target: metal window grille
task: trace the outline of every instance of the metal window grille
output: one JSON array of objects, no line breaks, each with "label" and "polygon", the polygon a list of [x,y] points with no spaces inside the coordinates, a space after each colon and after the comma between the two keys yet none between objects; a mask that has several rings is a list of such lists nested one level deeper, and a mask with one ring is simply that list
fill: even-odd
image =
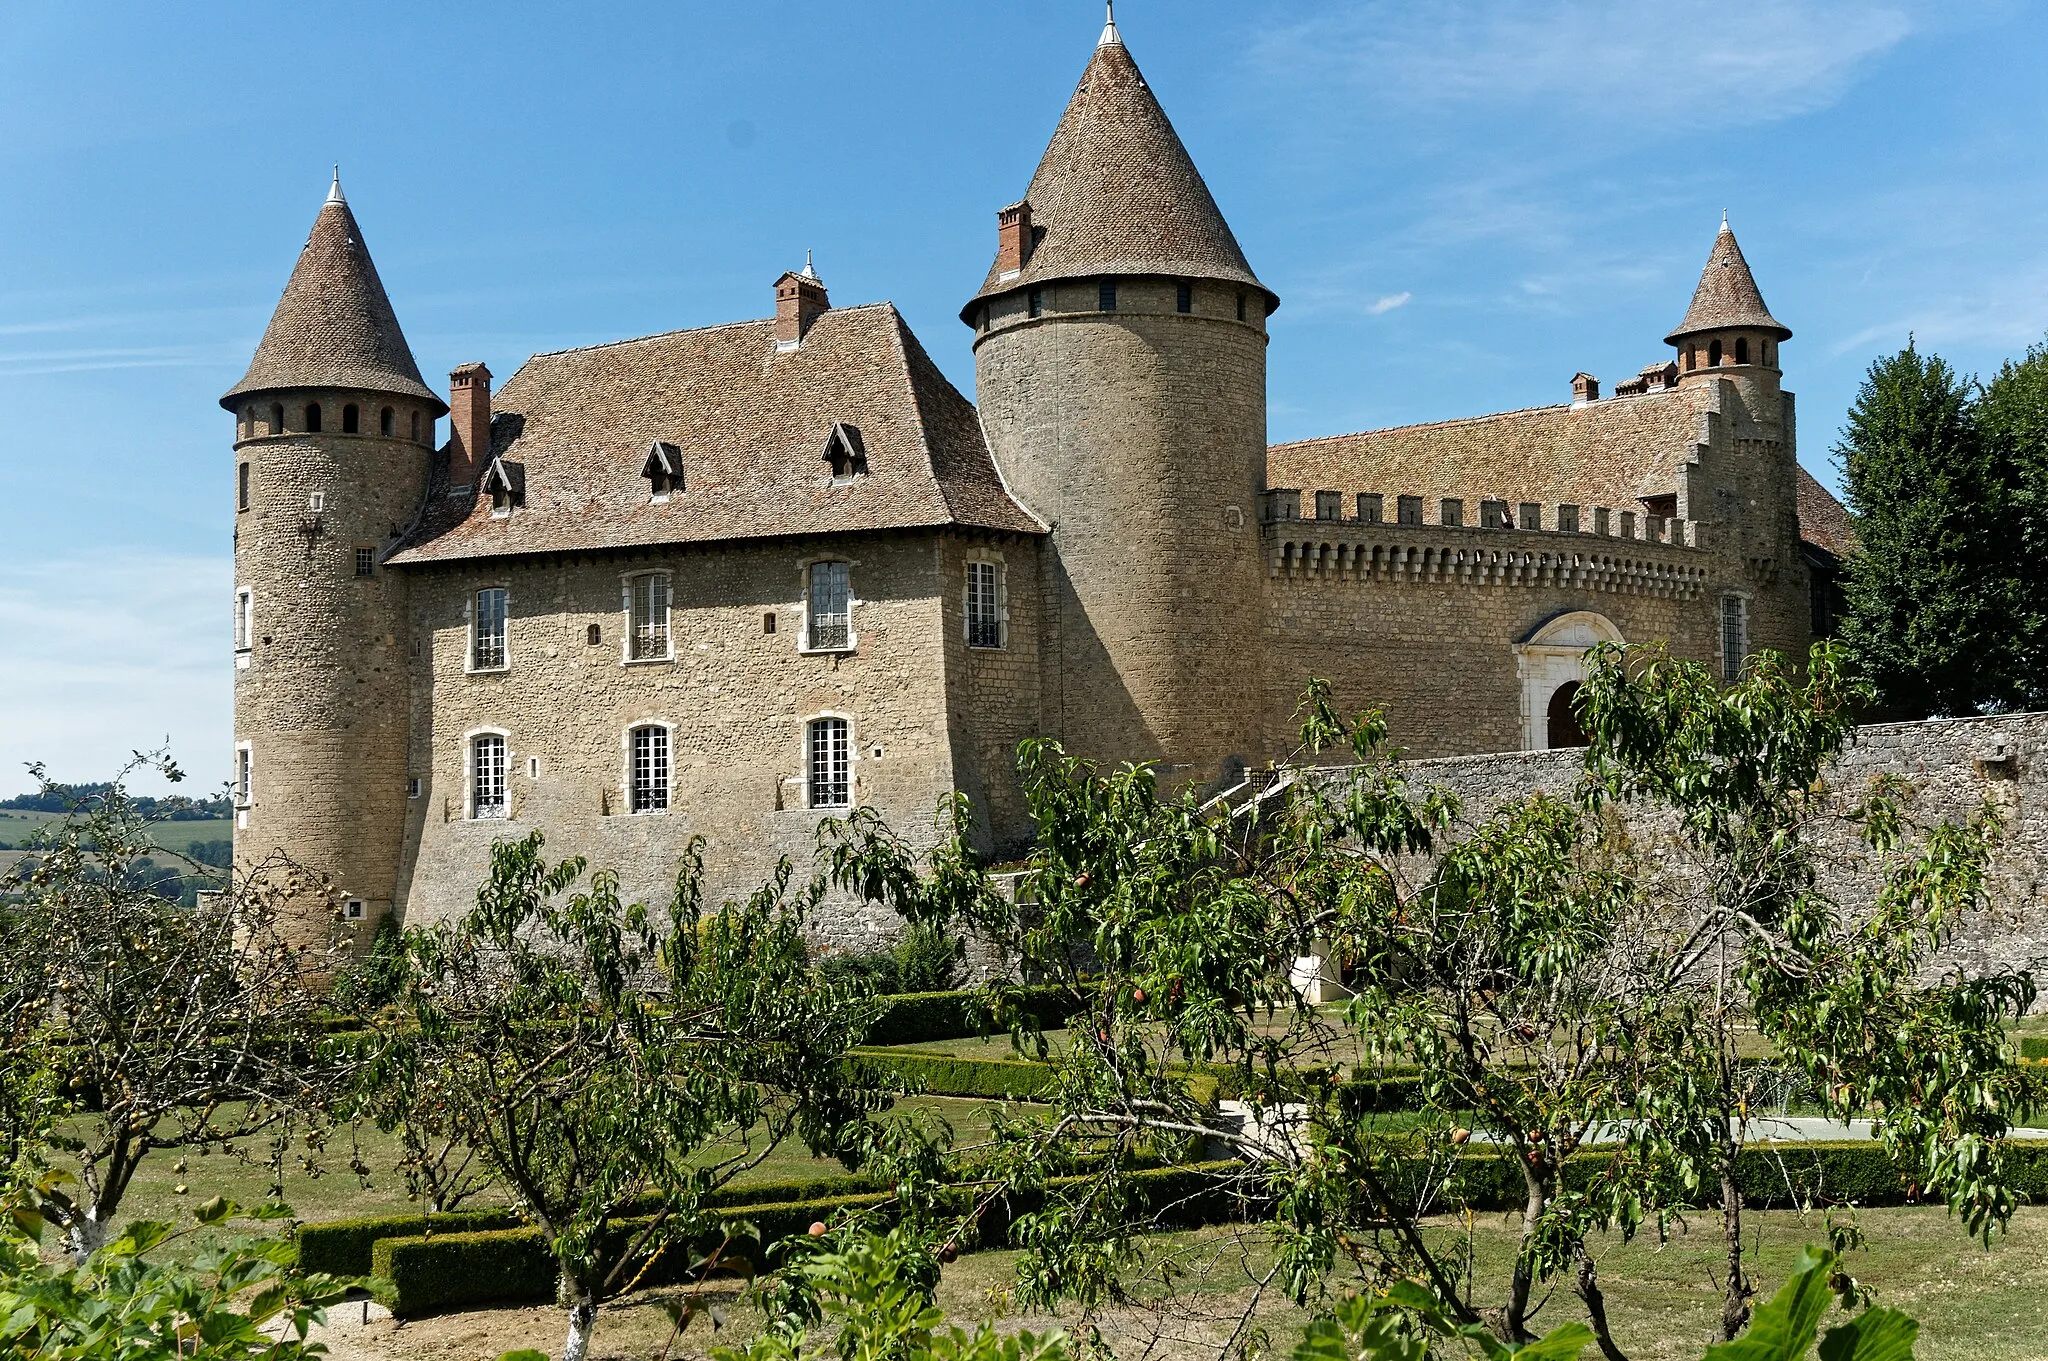
[{"label": "metal window grille", "polygon": [[480,819],[501,819],[507,816],[507,789],[506,750],[504,737],[493,734],[484,734],[473,739],[473,817]]},{"label": "metal window grille", "polygon": [[978,648],[998,648],[1003,645],[999,590],[998,566],[994,563],[972,562],[967,565],[966,621],[968,646]]},{"label": "metal window grille", "polygon": [[368,577],[374,574],[375,552],[374,548],[366,547],[357,547],[354,555],[355,575],[359,577]]},{"label": "metal window grille", "polygon": [[631,615],[630,658],[635,659],[663,659],[669,655],[670,598],[668,577],[660,572],[634,578],[630,584]]},{"label": "metal window grille", "polygon": [[1746,600],[1738,596],[1723,597],[1721,626],[1722,666],[1725,681],[1732,682],[1739,678],[1747,649],[1746,626]]},{"label": "metal window grille", "polygon": [[828,717],[810,721],[808,733],[809,805],[815,808],[846,807],[850,802],[850,750],[848,721],[842,718]]},{"label": "metal window grille", "polygon": [[842,649],[850,646],[850,592],[848,564],[843,562],[814,563],[810,568],[807,610],[808,646],[813,649]]},{"label": "metal window grille", "polygon": [[505,588],[488,588],[477,592],[475,599],[472,658],[472,669],[491,669],[504,667],[507,663],[507,592]]},{"label": "metal window grille", "polygon": [[634,813],[665,811],[669,805],[670,764],[668,729],[658,726],[645,726],[632,731],[632,775],[631,808]]}]

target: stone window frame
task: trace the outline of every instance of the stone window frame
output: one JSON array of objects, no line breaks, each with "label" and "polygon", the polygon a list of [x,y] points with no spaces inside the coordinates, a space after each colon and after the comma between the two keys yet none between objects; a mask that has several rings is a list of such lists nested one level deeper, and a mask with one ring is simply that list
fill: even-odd
[{"label": "stone window frame", "polygon": [[[491,725],[480,725],[462,733],[463,796],[464,821],[505,822],[513,820],[511,778],[516,756],[507,729]],[[478,739],[492,735],[500,740],[504,753],[502,814],[494,816],[479,816],[476,803]]]},{"label": "stone window frame", "polygon": [[[242,815],[254,805],[253,760],[253,741],[241,740],[234,744],[235,761],[231,784],[231,799],[233,807]],[[241,825],[246,827],[246,817],[242,817]]]},{"label": "stone window frame", "polygon": [[[860,743],[858,722],[852,713],[835,709],[821,709],[804,714],[799,724],[799,778],[801,807],[806,812],[843,813],[859,805],[859,781]],[[818,722],[831,719],[841,720],[846,726],[847,773],[846,778],[847,800],[844,804],[820,805],[813,802],[811,748],[813,727]]]},{"label": "stone window frame", "polygon": [[[653,716],[631,721],[622,728],[620,740],[621,760],[620,806],[631,816],[667,816],[676,809],[676,736],[679,725],[667,716]],[[637,732],[657,728],[665,733],[667,750],[662,807],[643,809],[635,807],[635,739]]]},{"label": "stone window frame", "polygon": [[237,669],[247,669],[251,663],[255,638],[253,586],[239,586],[234,593],[235,602],[234,617],[235,640],[234,651]]},{"label": "stone window frame", "polygon": [[[486,582],[477,585],[465,596],[464,607],[465,637],[464,675],[498,675],[512,670],[511,631],[510,627],[513,593],[508,582]],[[503,661],[493,666],[477,666],[477,601],[484,591],[502,591],[505,595],[502,646]]]},{"label": "stone window frame", "polygon": [[[644,568],[620,574],[621,606],[625,621],[621,633],[621,665],[626,667],[672,664],[675,659],[675,610],[674,573],[668,568]],[[634,584],[640,580],[657,576],[666,581],[663,631],[666,650],[660,655],[634,656]]]},{"label": "stone window frame", "polygon": [[[856,571],[861,565],[860,561],[846,554],[834,552],[819,552],[805,556],[798,561],[797,650],[800,655],[842,656],[857,653],[859,644],[858,607],[863,603],[855,588]],[[811,569],[818,564],[845,563],[847,570],[847,636],[843,645],[832,647],[816,647],[811,644],[810,597]]]},{"label": "stone window frame", "polygon": [[[1010,641],[1010,615],[1007,588],[1007,563],[1002,553],[983,545],[967,550],[962,567],[963,641],[970,650],[987,652],[1008,650]],[[971,611],[973,567],[977,565],[992,566],[995,570],[995,611],[998,641],[992,645],[973,643],[973,617]]]},{"label": "stone window frame", "polygon": [[[1721,592],[1715,619],[1716,627],[1716,661],[1724,684],[1734,684],[1740,677],[1742,667],[1750,655],[1752,626],[1753,596],[1746,590],[1732,589]],[[1728,613],[1731,602],[1739,606],[1740,644],[1731,670],[1728,642]]]}]

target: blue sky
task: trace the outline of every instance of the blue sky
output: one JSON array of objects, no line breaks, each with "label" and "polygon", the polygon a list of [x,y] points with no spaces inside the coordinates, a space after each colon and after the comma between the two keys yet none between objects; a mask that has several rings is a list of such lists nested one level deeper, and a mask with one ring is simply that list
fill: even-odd
[{"label": "blue sky", "polygon": [[[127,749],[165,740],[209,786],[228,760],[230,419],[214,402],[244,368],[337,163],[377,263],[428,380],[477,358],[504,377],[532,352],[769,313],[771,280],[811,248],[837,302],[894,299],[952,378],[971,394],[969,334],[955,317],[991,258],[995,208],[1019,196],[1101,26],[1094,0],[440,5],[104,5],[11,0],[0,34],[0,529],[0,793],[37,757],[68,779],[103,776]],[[1282,296],[1269,359],[1274,440],[1557,402],[1580,367],[1612,382],[1667,354],[1659,339],[1682,313],[1725,207],[1773,311],[1797,332],[1784,351],[1787,384],[1800,395],[1802,461],[1832,481],[1828,449],[1863,368],[1913,333],[1966,371],[1988,371],[2048,330],[2045,11],[1997,2],[1716,5],[1125,0],[1118,22],[1261,276]]]}]

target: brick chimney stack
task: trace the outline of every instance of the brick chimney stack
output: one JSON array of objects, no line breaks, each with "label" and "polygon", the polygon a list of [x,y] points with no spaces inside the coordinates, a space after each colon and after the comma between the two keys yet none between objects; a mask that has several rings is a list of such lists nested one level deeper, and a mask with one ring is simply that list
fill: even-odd
[{"label": "brick chimney stack", "polygon": [[996,265],[999,279],[1014,277],[1021,271],[1030,254],[1032,227],[1030,202],[1023,200],[998,210],[998,252]]},{"label": "brick chimney stack", "polygon": [[1572,396],[1574,405],[1582,404],[1599,400],[1600,394],[1600,383],[1597,377],[1584,372],[1574,374],[1572,382]]},{"label": "brick chimney stack", "polygon": [[825,285],[815,272],[807,251],[806,263],[802,271],[786,271],[776,282],[776,347],[779,352],[798,349],[813,320],[831,307]]},{"label": "brick chimney stack", "polygon": [[490,458],[491,386],[492,375],[484,363],[472,362],[454,369],[450,375],[451,434],[449,480],[451,487],[475,484]]}]

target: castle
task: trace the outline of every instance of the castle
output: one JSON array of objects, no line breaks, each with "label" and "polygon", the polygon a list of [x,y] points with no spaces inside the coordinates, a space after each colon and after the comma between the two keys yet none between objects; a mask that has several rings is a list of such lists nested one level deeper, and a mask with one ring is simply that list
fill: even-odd
[{"label": "castle", "polygon": [[[499,390],[481,363],[455,369],[445,399],[422,380],[337,177],[247,373],[221,400],[236,419],[234,780],[240,864],[280,850],[338,885],[361,941],[387,912],[429,921],[468,905],[496,839],[543,828],[551,851],[620,870],[626,893],[661,902],[687,840],[702,833],[713,895],[748,892],[783,854],[807,862],[819,821],[861,804],[915,834],[949,790],[971,795],[987,843],[1007,847],[1029,834],[1013,762],[1019,740],[1042,734],[1089,758],[1159,762],[1170,779],[1218,788],[1288,751],[1303,681],[1326,676],[1346,709],[1383,705],[1395,740],[1421,757],[1577,744],[1569,700],[1594,643],[1657,640],[1730,673],[1761,647],[1799,653],[1828,626],[1834,566],[1850,532],[1842,508],[1796,465],[1793,397],[1779,385],[1787,327],[1771,316],[1725,221],[1666,356],[1611,390],[1581,372],[1557,406],[1268,447],[1264,356],[1278,297],[1253,271],[1111,18],[1022,199],[998,210],[995,260],[960,314],[974,335],[976,402],[951,386],[890,303],[835,308],[809,264],[775,280],[775,316],[533,356]],[[893,927],[848,908],[819,929],[834,944],[873,941]]]}]

